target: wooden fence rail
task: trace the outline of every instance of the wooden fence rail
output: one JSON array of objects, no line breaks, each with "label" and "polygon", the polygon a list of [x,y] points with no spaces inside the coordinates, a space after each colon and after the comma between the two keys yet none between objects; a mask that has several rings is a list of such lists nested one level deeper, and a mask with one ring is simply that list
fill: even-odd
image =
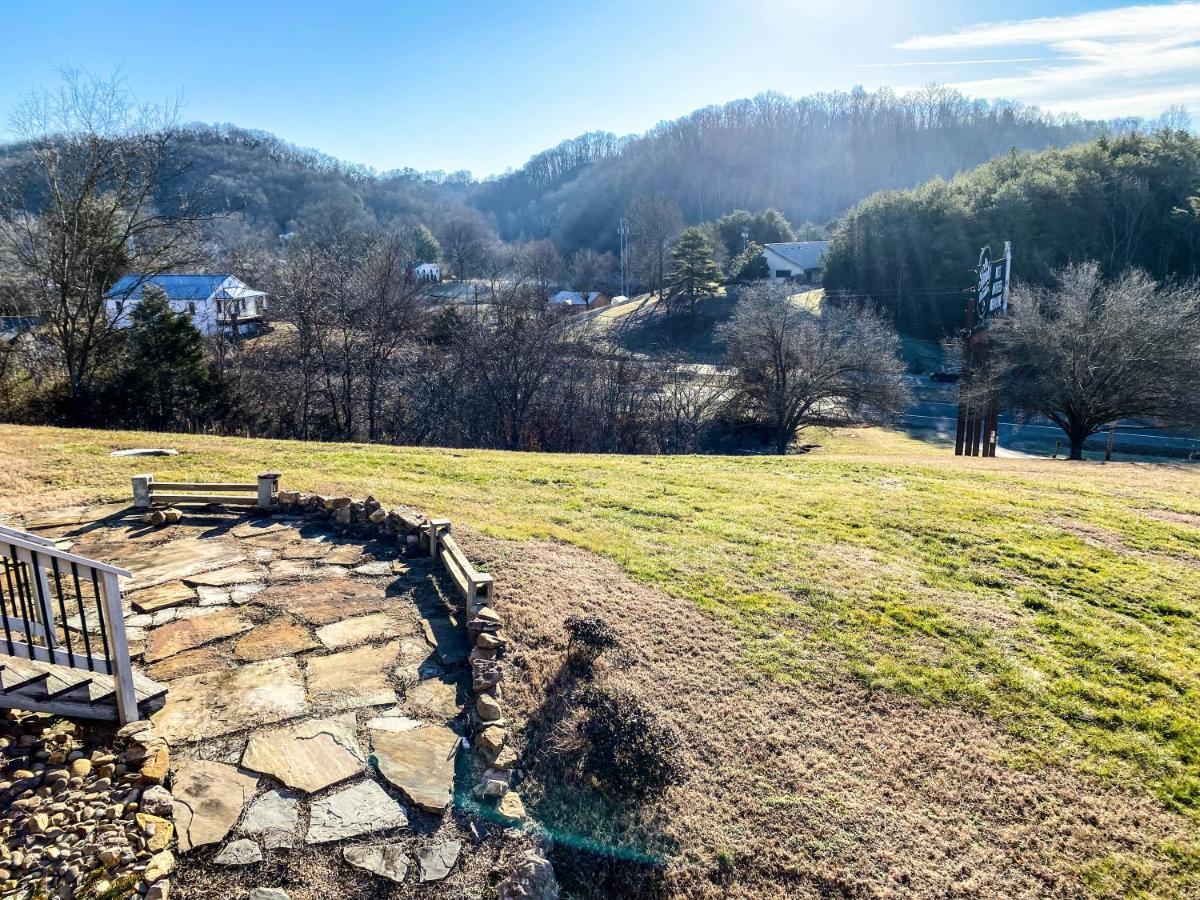
[{"label": "wooden fence rail", "polygon": [[271,506],[278,491],[280,472],[267,472],[259,475],[256,483],[190,482],[155,482],[153,474],[143,474],[132,477],[134,507],[148,509],[155,505],[204,505],[215,504],[254,507],[265,509]]}]

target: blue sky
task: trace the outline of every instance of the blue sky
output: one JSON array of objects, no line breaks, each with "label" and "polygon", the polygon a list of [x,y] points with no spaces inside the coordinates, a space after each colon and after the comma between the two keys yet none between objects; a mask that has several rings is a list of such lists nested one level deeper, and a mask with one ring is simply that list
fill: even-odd
[{"label": "blue sky", "polygon": [[1133,5],[1098,2],[978,4],[928,2],[657,0],[414,2],[228,0],[132,2],[0,0],[0,19],[11,36],[0,59],[0,137],[8,136],[7,114],[27,92],[55,84],[56,68],[70,66],[106,76],[118,68],[138,98],[148,102],[182,94],[184,119],[263,128],[295,143],[378,168],[469,169],[481,176],[521,165],[531,154],[584,131],[637,132],[702,106],[773,90],[797,96],[821,90],[948,83],[977,96],[1001,96],[1091,116],[1156,115],[1171,105],[1184,105],[1200,123],[1200,2]]}]

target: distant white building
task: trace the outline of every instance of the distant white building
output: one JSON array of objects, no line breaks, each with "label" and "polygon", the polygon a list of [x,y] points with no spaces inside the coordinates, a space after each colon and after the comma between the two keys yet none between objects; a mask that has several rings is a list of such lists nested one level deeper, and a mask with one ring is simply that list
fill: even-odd
[{"label": "distant white building", "polygon": [[119,327],[128,327],[132,310],[142,301],[147,287],[156,286],[163,290],[170,306],[176,312],[188,314],[199,331],[205,334],[214,334],[232,329],[234,321],[240,334],[252,332],[260,328],[268,294],[251,288],[234,276],[223,274],[180,275],[172,274],[149,276],[130,274],[122,277],[106,294],[106,311],[110,320]]},{"label": "distant white building", "polygon": [[581,292],[564,290],[556,293],[548,301],[552,305],[569,307],[573,309],[592,309],[609,305],[611,298],[602,292]]},{"label": "distant white building", "polygon": [[413,267],[413,276],[416,281],[421,282],[438,282],[441,280],[440,273],[440,266],[434,263],[421,263]]},{"label": "distant white building", "polygon": [[830,245],[830,241],[802,241],[792,242],[769,243],[764,246],[763,255],[767,263],[771,280],[788,279],[804,284],[818,285],[822,283],[826,255]]}]

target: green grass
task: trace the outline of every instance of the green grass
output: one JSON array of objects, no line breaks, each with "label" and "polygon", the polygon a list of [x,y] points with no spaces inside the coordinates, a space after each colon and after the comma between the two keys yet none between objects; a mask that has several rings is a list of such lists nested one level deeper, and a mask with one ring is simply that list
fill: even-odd
[{"label": "green grass", "polygon": [[[873,686],[909,693],[931,704],[957,704],[987,715],[1024,740],[1027,762],[1055,761],[1146,789],[1169,808],[1200,818],[1200,469],[1179,465],[1065,463],[1031,459],[957,460],[946,450],[882,430],[809,435],[822,449],[793,458],[663,457],[516,454],[0,427],[0,439],[12,472],[0,472],[0,503],[18,510],[32,487],[44,505],[89,497],[126,498],[130,475],[145,470],[167,479],[246,478],[265,468],[279,468],[290,489],[341,490],[449,515],[461,524],[507,539],[558,539],[613,558],[638,579],[689,599],[732,625],[745,639],[745,666],[784,682],[854,676]],[[107,454],[112,447],[162,444],[185,451],[173,459],[113,460]],[[1097,884],[1114,876],[1097,868]]]}]

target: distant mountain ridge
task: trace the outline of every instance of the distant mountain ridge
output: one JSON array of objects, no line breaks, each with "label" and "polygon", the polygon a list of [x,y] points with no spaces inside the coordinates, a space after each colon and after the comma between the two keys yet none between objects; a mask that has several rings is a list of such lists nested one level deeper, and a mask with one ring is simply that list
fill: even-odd
[{"label": "distant mountain ridge", "polygon": [[[665,194],[678,205],[687,223],[711,220],[734,209],[778,208],[794,223],[826,223],[877,190],[909,188],[936,176],[948,177],[1014,149],[1040,149],[1071,144],[1136,126],[1134,121],[1100,122],[1050,114],[1009,102],[974,100],[948,89],[932,87],[904,96],[885,90],[826,93],[795,99],[772,93],[702,109],[629,138],[598,131],[582,135],[535,155],[518,170],[478,182],[467,173],[422,173],[409,169],[382,173],[290,144],[270,134],[229,125],[192,124],[181,129],[176,148],[185,176],[158,192],[159,207],[168,210],[181,197],[202,187],[213,209],[240,217],[248,228],[263,235],[284,234],[315,209],[384,222],[423,222],[434,228],[460,215],[483,216],[506,241],[552,238],[565,254],[583,247],[616,249],[618,222],[638,196]],[[21,152],[20,144],[0,145],[0,178]]]}]

